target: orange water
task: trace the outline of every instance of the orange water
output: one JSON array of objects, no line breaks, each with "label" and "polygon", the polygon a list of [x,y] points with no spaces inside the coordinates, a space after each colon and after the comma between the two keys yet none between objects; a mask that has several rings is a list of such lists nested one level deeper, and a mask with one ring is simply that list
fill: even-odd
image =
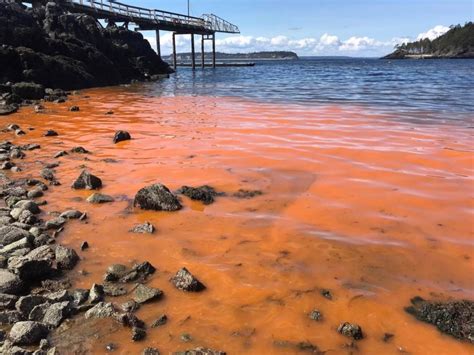
[{"label": "orange water", "polygon": [[[230,98],[194,97],[147,97],[142,89],[117,88],[84,91],[65,104],[48,104],[46,113],[36,115],[31,107],[3,120],[36,129],[19,138],[5,132],[0,137],[18,143],[40,143],[43,149],[29,153],[27,159],[17,163],[25,172],[11,176],[38,175],[43,163],[52,161],[55,152],[82,144],[92,155],[72,155],[61,158],[57,176],[62,185],[48,190],[46,211],[61,211],[72,207],[89,212],[89,223],[70,222],[60,237],[60,242],[78,249],[81,241],[87,240],[92,248],[80,253],[82,260],[73,273],[76,287],[88,288],[94,282],[100,282],[108,264],[148,260],[159,269],[149,284],[164,290],[166,297],[161,301],[142,307],[137,316],[149,323],[164,312],[170,320],[163,328],[149,329],[146,341],[132,343],[129,329],[121,329],[98,338],[85,335],[78,346],[92,353],[105,353],[104,346],[111,341],[119,344],[118,354],[138,354],[145,346],[155,346],[163,353],[201,346],[224,350],[229,354],[296,354],[296,349],[275,347],[273,341],[310,342],[334,355],[355,351],[343,347],[350,341],[335,331],[341,321],[360,323],[367,338],[357,343],[360,354],[399,354],[401,350],[414,354],[473,354],[474,347],[439,333],[435,327],[416,321],[402,310],[416,294],[429,299],[474,298],[473,269],[473,164],[472,131],[460,125],[415,124],[381,114],[374,109],[352,106],[306,106],[258,103]],[[224,196],[208,207],[183,197],[184,210],[172,213],[131,210],[129,201],[142,186],[161,181],[171,189],[208,184],[230,194],[241,188],[262,190],[264,195],[247,200]],[[102,192],[117,197],[117,202],[96,207],[83,201],[90,193],[72,190],[70,185],[83,165],[105,182]],[[184,265],[208,287],[200,294],[182,293],[172,287],[167,279]],[[134,224],[150,220],[158,230],[153,236],[127,233]],[[114,145],[111,140],[116,129],[129,130],[134,140]],[[324,322],[312,322],[306,315],[315,307],[324,314]],[[335,297],[331,302],[320,295],[320,288],[330,289]],[[59,131],[60,137],[41,137],[46,128]],[[380,340],[386,331],[396,335],[388,344]],[[179,339],[182,333],[190,333],[194,340],[186,344]],[[81,112],[68,112],[67,107],[75,103]],[[105,158],[117,159],[117,163],[104,163]],[[79,275],[78,270],[88,270],[89,276]],[[113,300],[120,304],[128,297]],[[104,115],[110,109],[115,115]]]}]

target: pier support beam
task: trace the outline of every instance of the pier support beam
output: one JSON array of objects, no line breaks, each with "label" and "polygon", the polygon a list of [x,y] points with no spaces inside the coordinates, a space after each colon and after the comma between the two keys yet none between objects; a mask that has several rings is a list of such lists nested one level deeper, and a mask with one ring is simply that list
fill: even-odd
[{"label": "pier support beam", "polygon": [[216,51],[215,36],[215,32],[212,36],[212,64],[213,68],[216,68]]},{"label": "pier support beam", "polygon": [[201,67],[204,68],[205,66],[205,48],[204,35],[202,35],[201,38]]},{"label": "pier support beam", "polygon": [[194,71],[195,67],[195,47],[194,38],[194,34],[191,34],[191,60],[192,68]]},{"label": "pier support beam", "polygon": [[172,35],[173,49],[173,65],[175,71],[177,69],[177,65],[176,48],[176,34],[174,31]]},{"label": "pier support beam", "polygon": [[161,55],[160,40],[160,31],[158,28],[156,31],[156,42],[157,50],[157,54],[161,59]]}]

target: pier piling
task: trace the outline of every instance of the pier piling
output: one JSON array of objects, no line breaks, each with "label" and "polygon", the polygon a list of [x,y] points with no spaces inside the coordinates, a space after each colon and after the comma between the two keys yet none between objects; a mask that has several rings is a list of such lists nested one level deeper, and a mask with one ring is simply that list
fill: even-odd
[{"label": "pier piling", "polygon": [[176,48],[176,34],[174,31],[172,35],[173,49],[173,65],[175,71],[177,69],[177,65]]},{"label": "pier piling", "polygon": [[191,55],[192,69],[195,69],[195,47],[194,38],[194,34],[191,34]]},{"label": "pier piling", "polygon": [[215,38],[215,34],[213,34],[212,37],[212,64],[213,68],[216,68],[216,47]]},{"label": "pier piling", "polygon": [[157,54],[161,59],[161,55],[160,40],[160,31],[158,28],[156,31],[156,42],[157,50]]},{"label": "pier piling", "polygon": [[204,35],[201,35],[201,67],[204,68],[205,66],[205,44]]}]

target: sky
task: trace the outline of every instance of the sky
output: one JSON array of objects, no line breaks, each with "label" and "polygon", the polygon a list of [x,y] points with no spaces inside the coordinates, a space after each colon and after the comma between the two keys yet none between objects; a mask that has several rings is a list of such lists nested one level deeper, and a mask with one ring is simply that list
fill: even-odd
[{"label": "sky", "polygon": [[[380,56],[391,52],[396,44],[425,37],[433,39],[447,31],[450,25],[461,24],[474,20],[474,0],[285,0],[190,0],[190,11],[192,16],[200,16],[205,13],[213,13],[239,26],[241,34],[233,35],[218,33],[216,37],[217,50],[223,52],[249,52],[267,50],[292,50],[300,55],[313,56],[338,55],[364,57]],[[187,14],[187,0],[118,0],[134,5]],[[171,53],[171,32],[161,32],[162,55]],[[177,52],[190,52],[189,36],[177,36]],[[142,32],[155,49],[154,32]],[[200,42],[196,42],[196,50],[199,50]],[[206,51],[210,50],[208,41]]]}]

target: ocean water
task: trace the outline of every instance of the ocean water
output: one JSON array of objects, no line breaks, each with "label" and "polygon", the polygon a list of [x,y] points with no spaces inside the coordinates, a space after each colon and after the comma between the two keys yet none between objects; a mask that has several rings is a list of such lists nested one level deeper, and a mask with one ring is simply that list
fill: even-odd
[{"label": "ocean water", "polygon": [[474,60],[389,60],[360,58],[322,59],[305,58],[295,61],[258,61],[255,67],[233,67],[201,70],[179,67],[177,73],[168,80],[153,84],[152,95],[170,95],[174,96],[191,95],[226,97],[237,97],[267,102],[311,104],[339,104],[364,105],[391,112],[405,120],[428,121],[458,120],[465,122],[471,118],[474,111]]},{"label": "ocean water", "polygon": [[[158,269],[146,284],[164,291],[163,299],[140,308],[136,315],[148,325],[165,312],[170,320],[164,327],[148,328],[144,342],[130,342],[130,329],[106,319],[90,324],[79,315],[72,326],[52,334],[51,340],[60,353],[102,354],[108,343],[118,344],[119,354],[139,354],[149,345],[167,354],[202,346],[237,354],[300,354],[301,344],[311,344],[327,354],[346,354],[356,350],[336,330],[342,322],[359,323],[367,337],[356,344],[359,354],[473,354],[472,345],[441,334],[434,326],[422,323],[404,311],[416,295],[430,300],[473,299],[474,233],[472,225],[474,193],[473,147],[472,94],[469,80],[474,61],[440,61],[324,60],[258,63],[254,68],[223,68],[200,70],[181,68],[167,80],[79,91],[63,104],[48,102],[40,115],[31,107],[22,107],[11,119],[28,133],[22,137],[3,130],[0,135],[14,144],[40,143],[42,147],[16,162],[22,171],[6,173],[17,179],[37,177],[44,162],[51,162],[56,152],[83,145],[91,154],[72,154],[59,158],[55,176],[62,183],[45,191],[44,220],[53,218],[47,214],[74,208],[88,213],[87,222],[69,221],[57,241],[79,251],[81,243],[87,240],[91,248],[79,252],[82,261],[70,275],[75,287],[89,289],[93,283],[101,283],[107,266],[118,263],[130,266],[137,261],[148,261]],[[130,206],[140,188],[159,182],[176,192],[180,187],[209,185],[223,193],[209,206],[180,195],[183,209],[176,212],[144,211]],[[91,192],[69,188],[85,167],[103,180],[102,193],[115,197],[114,203],[94,205],[86,201]],[[184,266],[208,287],[200,294],[180,292],[168,280]],[[153,236],[128,233],[133,226],[146,221],[157,227]],[[111,140],[117,130],[128,130],[133,139],[115,144]],[[262,193],[245,200],[234,194],[241,189]],[[323,314],[323,322],[314,322],[307,315],[316,308]],[[132,293],[109,300],[117,304],[128,301]],[[189,333],[194,340],[183,344],[179,334]],[[48,128],[59,132],[58,137],[43,137]],[[320,290],[331,290],[333,300],[323,297]],[[382,340],[385,333],[395,334],[388,343]],[[77,113],[67,109],[74,104],[81,108]]]}]

